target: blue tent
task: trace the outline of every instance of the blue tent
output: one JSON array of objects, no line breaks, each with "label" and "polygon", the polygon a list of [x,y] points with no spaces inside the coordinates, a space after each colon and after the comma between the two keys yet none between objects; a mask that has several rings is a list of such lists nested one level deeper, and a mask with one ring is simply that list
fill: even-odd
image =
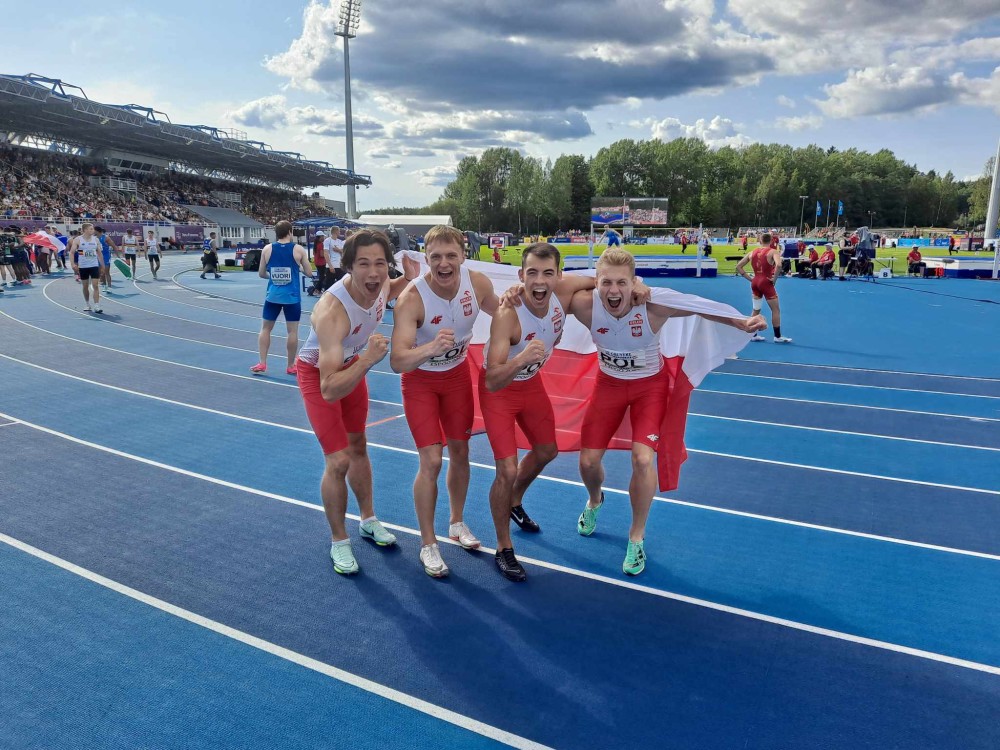
[{"label": "blue tent", "polygon": [[308,219],[299,220],[294,222],[293,226],[298,229],[304,229],[306,232],[306,241],[311,244],[315,239],[316,233],[322,229],[326,234],[332,228],[343,229],[353,229],[365,227],[367,225],[346,219],[334,216],[328,217],[312,217]]}]

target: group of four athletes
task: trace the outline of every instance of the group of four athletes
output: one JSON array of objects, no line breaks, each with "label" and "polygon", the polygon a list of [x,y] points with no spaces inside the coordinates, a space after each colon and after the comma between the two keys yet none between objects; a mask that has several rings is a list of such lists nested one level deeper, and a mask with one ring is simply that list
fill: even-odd
[{"label": "group of four athletes", "polygon": [[[632,431],[631,527],[622,571],[630,576],[643,572],[645,524],[656,488],[655,458],[668,389],[659,332],[669,317],[692,314],[649,302],[650,292],[635,276],[634,258],[625,250],[608,249],[598,262],[596,277],[561,274],[559,250],[544,242],[524,249],[520,283],[498,297],[489,277],[464,266],[463,235],[452,227],[438,226],[425,235],[425,258],[430,270],[421,275],[417,263],[404,257],[404,276],[389,280],[394,250],[384,233],[366,230],[353,234],[343,248],[343,266],[348,274],[325,293],[312,311],[312,330],[294,365],[306,411],[326,459],[320,492],[332,535],[331,555],[336,572],[348,575],[359,571],[345,523],[349,485],[361,510],[360,535],[386,547],[397,540],[374,516],[372,468],[367,452],[365,428],[369,405],[365,374],[390,353],[390,341],[377,330],[390,302],[395,301],[390,360],[391,369],[401,373],[404,412],[420,458],[412,492],[421,536],[420,562],[428,576],[443,577],[450,573],[436,541],[434,517],[445,445],[449,462],[446,478],[450,510],[448,537],[468,550],[481,545],[463,519],[470,476],[469,445],[474,416],[473,376],[479,379],[480,408],[497,467],[489,499],[497,536],[496,566],[507,579],[523,582],[527,577],[512,548],[510,520],[526,531],[540,530],[521,504],[531,483],[558,453],[552,403],[539,374],[560,340],[567,315],[573,315],[589,329],[598,350],[600,369],[581,429],[580,472],[590,498],[576,525],[580,535],[592,535],[602,503],[603,456],[628,407]],[[482,310],[493,317],[482,370],[474,374],[468,357],[475,319]],[[752,333],[764,327],[763,319],[706,317]],[[519,463],[514,427],[519,426],[532,445]]]}]

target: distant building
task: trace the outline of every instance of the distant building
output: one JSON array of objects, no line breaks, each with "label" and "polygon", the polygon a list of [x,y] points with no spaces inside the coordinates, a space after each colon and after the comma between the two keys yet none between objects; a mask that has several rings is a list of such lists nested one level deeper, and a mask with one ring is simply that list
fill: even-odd
[{"label": "distant building", "polygon": [[365,214],[356,219],[360,223],[375,226],[387,226],[391,224],[398,228],[403,228],[410,236],[421,237],[432,227],[438,225],[453,226],[452,217],[448,215],[395,215]]}]

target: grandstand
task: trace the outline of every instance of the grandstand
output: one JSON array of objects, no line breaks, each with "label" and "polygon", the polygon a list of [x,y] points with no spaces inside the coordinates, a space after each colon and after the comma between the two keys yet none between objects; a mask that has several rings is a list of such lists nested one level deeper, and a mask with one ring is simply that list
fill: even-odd
[{"label": "grandstand", "polygon": [[[237,241],[259,238],[279,220],[329,214],[325,200],[302,193],[304,187],[370,185],[371,178],[246,138],[246,133],[209,126],[175,124],[162,112],[137,104],[115,105],[92,101],[81,88],[56,79],[31,74],[0,76],[0,221],[28,224],[42,222],[68,227],[85,219],[166,227],[179,224],[224,230],[221,238]],[[220,224],[218,216],[229,216],[227,225]]]}]

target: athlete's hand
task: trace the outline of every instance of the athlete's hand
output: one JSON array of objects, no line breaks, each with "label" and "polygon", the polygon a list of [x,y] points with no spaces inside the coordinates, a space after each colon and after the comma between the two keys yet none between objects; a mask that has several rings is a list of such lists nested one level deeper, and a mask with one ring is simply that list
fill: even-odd
[{"label": "athlete's hand", "polygon": [[437,335],[432,343],[432,356],[439,356],[446,353],[451,349],[455,347],[454,329],[443,329],[439,330]]},{"label": "athlete's hand", "polygon": [[510,306],[516,307],[521,306],[522,302],[521,296],[525,286],[519,283],[512,286],[503,293],[499,298],[501,304],[507,303]]},{"label": "athlete's hand", "polygon": [[639,277],[635,277],[631,301],[633,305],[638,305],[647,303],[651,300],[652,294],[652,289],[645,284]]},{"label": "athlete's hand", "polygon": [[388,352],[389,339],[380,333],[374,333],[369,337],[367,346],[364,352],[361,356],[368,368],[372,367],[383,359]]},{"label": "athlete's hand", "polygon": [[521,354],[521,357],[524,365],[530,365],[542,362],[545,356],[545,345],[540,341],[535,339],[530,341]]},{"label": "athlete's hand", "polygon": [[740,328],[746,332],[751,334],[765,329],[767,328],[767,324],[763,316],[758,314],[748,318],[740,320]]},{"label": "athlete's hand", "polygon": [[416,279],[420,274],[420,263],[404,254],[402,261],[404,273],[404,277],[408,280]]}]

